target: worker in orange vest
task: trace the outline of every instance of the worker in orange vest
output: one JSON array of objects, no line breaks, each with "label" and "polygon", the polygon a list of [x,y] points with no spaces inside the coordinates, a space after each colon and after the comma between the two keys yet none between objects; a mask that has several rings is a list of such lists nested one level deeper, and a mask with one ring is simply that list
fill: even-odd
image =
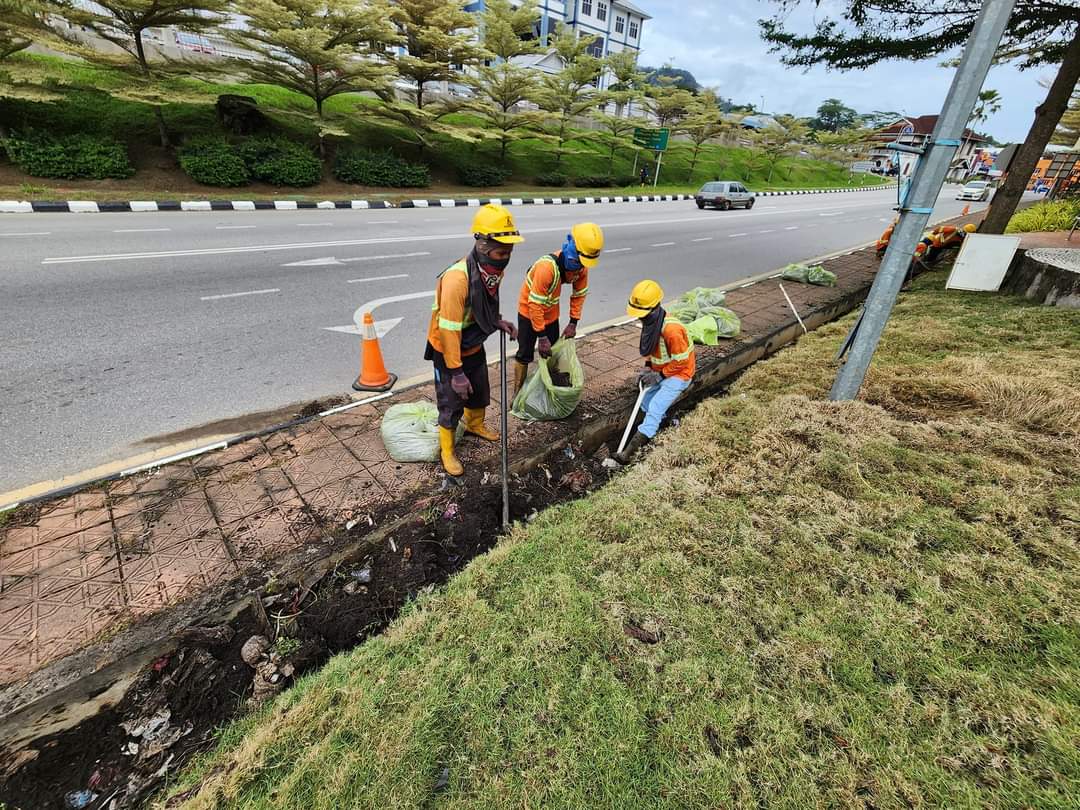
[{"label": "worker in orange vest", "polygon": [[442,464],[448,475],[456,477],[463,474],[463,467],[455,452],[455,431],[464,415],[466,433],[491,441],[498,441],[499,435],[485,427],[485,411],[490,402],[490,389],[484,342],[492,334],[500,330],[516,340],[517,328],[500,314],[499,288],[515,244],[523,242],[512,215],[505,207],[488,204],[479,209],[471,225],[474,243],[471,253],[438,275],[424,359],[433,361]]},{"label": "worker in orange vest", "polygon": [[676,319],[669,317],[662,306],[663,290],[657,282],[645,279],[634,286],[627,307],[627,315],[642,320],[642,331],[639,343],[639,352],[646,360],[646,367],[639,375],[639,380],[648,390],[640,405],[646,417],[624,450],[615,456],[615,460],[625,465],[655,436],[669,408],[690,385],[696,370],[696,361],[693,344],[685,326]]},{"label": "worker in orange vest", "polygon": [[961,228],[951,225],[940,225],[924,235],[916,247],[915,254],[915,259],[931,264],[939,260],[944,251],[961,245],[967,234],[974,233],[977,229],[975,225],[969,223]]},{"label": "worker in orange vest", "polygon": [[877,241],[876,246],[876,254],[879,258],[883,256],[886,251],[899,220],[897,216],[882,234]]},{"label": "worker in orange vest", "polygon": [[595,223],[579,223],[572,228],[559,251],[543,256],[535,262],[527,273],[519,295],[518,312],[519,345],[514,372],[514,391],[520,390],[537,350],[543,359],[551,356],[552,346],[560,337],[559,327],[561,291],[564,283],[571,284],[569,322],[561,334],[565,338],[575,338],[589,286],[589,270],[597,265],[605,242],[602,230]]}]

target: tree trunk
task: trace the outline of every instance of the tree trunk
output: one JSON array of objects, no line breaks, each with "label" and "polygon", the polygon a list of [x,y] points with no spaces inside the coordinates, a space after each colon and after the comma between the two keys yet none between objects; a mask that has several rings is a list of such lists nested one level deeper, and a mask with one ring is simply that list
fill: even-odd
[{"label": "tree trunk", "polygon": [[[320,159],[324,161],[326,157],[324,136],[321,126],[318,135],[318,147]],[[317,97],[315,101],[317,109],[317,114],[321,122],[323,118],[323,100],[321,97]]]},{"label": "tree trunk", "polygon": [[[159,133],[160,142],[162,147],[168,149],[172,146],[169,134],[164,118],[162,109],[160,105],[154,105],[153,109]],[[151,74],[146,56],[142,39],[142,30],[135,30],[134,36],[136,48],[136,53],[142,74],[149,79]]]},{"label": "tree trunk", "polygon": [[1035,119],[1024,141],[1017,150],[1011,163],[1005,181],[995,194],[986,216],[978,230],[983,234],[1002,234],[1016,209],[1031,177],[1057,125],[1068,106],[1072,92],[1080,81],[1080,29],[1078,29],[1044,101],[1035,111]]},{"label": "tree trunk", "polygon": [[418,109],[423,109],[423,96],[424,82],[417,81],[416,100]]}]

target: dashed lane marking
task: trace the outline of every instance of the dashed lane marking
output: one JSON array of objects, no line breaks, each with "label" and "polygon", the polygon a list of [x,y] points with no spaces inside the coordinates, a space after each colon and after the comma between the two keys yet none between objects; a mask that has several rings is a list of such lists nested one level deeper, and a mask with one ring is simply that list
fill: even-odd
[{"label": "dashed lane marking", "polygon": [[233,298],[248,296],[272,294],[280,292],[279,288],[267,289],[234,293],[205,296],[200,298],[201,301],[208,301]]}]

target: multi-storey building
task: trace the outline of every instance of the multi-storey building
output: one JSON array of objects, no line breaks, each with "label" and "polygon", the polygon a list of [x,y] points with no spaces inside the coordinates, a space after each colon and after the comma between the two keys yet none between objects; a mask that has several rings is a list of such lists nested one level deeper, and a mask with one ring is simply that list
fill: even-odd
[{"label": "multi-storey building", "polygon": [[[537,5],[540,15],[534,34],[545,42],[560,23],[568,26],[580,36],[595,38],[589,51],[598,57],[604,57],[612,53],[628,50],[640,52],[645,21],[651,19],[650,15],[632,3],[625,0],[538,0]],[[485,0],[476,0],[466,6],[467,10],[479,13],[485,9]],[[540,58],[532,61],[539,70],[551,69],[546,60]],[[605,75],[601,81],[601,89],[605,89],[611,77]]]}]

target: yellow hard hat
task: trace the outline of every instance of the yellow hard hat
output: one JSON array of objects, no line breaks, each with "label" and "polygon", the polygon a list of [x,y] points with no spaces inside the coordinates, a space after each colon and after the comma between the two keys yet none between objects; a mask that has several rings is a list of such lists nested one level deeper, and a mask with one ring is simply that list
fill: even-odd
[{"label": "yellow hard hat", "polygon": [[487,204],[478,209],[472,224],[472,232],[475,237],[485,237],[504,244],[516,244],[525,241],[518,230],[512,215],[505,207],[491,204]]},{"label": "yellow hard hat", "polygon": [[634,286],[629,299],[626,313],[633,318],[642,318],[648,315],[661,304],[664,294],[662,289],[658,283],[652,280],[643,280]]},{"label": "yellow hard hat", "polygon": [[598,262],[600,254],[604,246],[604,238],[602,230],[594,223],[588,222],[576,224],[572,227],[571,234],[575,244],[581,264],[587,268],[594,267]]},{"label": "yellow hard hat", "polygon": [[963,230],[967,233],[973,233],[977,231],[977,225],[969,223],[963,226]]}]

